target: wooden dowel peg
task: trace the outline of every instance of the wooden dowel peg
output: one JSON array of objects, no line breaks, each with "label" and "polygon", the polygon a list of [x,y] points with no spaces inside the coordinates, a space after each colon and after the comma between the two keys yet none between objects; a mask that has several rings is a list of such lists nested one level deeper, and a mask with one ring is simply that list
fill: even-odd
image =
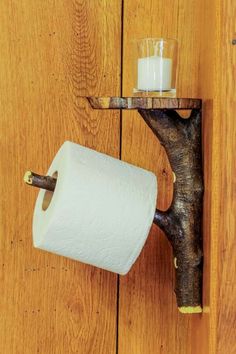
[{"label": "wooden dowel peg", "polygon": [[53,177],[49,176],[45,176],[39,175],[31,171],[27,171],[24,176],[24,182],[29,185],[40,188],[50,191],[54,191],[56,185],[57,179]]}]

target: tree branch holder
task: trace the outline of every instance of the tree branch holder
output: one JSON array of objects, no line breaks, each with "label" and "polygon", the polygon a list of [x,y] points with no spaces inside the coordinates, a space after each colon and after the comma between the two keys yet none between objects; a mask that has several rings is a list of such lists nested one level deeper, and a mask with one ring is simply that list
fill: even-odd
[{"label": "tree branch holder", "polygon": [[[136,109],[157,137],[165,149],[171,166],[175,176],[174,191],[172,203],[169,209],[164,212],[156,209],[154,221],[164,232],[172,246],[173,250],[176,279],[175,291],[179,310],[183,313],[198,313],[202,312],[202,226],[203,188],[202,156],[201,139],[201,100],[188,98],[162,98],[140,97],[88,97],[89,104],[95,109]],[[183,119],[177,111],[180,110],[192,110],[189,118]]]}]

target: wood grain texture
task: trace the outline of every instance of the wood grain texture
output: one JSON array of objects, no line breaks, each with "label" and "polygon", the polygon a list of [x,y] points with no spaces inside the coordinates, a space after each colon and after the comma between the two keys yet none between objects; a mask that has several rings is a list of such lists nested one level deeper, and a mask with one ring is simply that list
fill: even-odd
[{"label": "wood grain texture", "polygon": [[236,162],[235,158],[236,144],[236,127],[235,123],[236,105],[235,91],[236,87],[235,81],[236,67],[236,48],[232,44],[232,39],[234,39],[236,34],[235,22],[236,10],[236,3],[231,0],[225,1],[217,1],[217,14],[216,25],[218,29],[216,42],[221,44],[216,49],[216,73],[215,71],[216,79],[215,92],[216,98],[214,107],[215,111],[214,128],[214,133],[217,138],[218,145],[214,148],[217,155],[218,168],[217,169],[215,183],[217,191],[218,219],[218,252],[217,275],[218,279],[217,296],[217,354],[225,353],[230,354],[236,353],[236,264],[235,260],[236,248],[236,218],[235,214],[236,208]]},{"label": "wood grain texture", "polygon": [[145,97],[147,98],[141,97],[88,97],[88,100],[93,108],[98,109],[161,109],[182,110],[201,109],[201,99],[183,98],[159,98]]},{"label": "wood grain texture", "polygon": [[[173,293],[174,281],[172,253],[162,232],[154,225],[140,257],[127,277],[122,277],[120,283],[119,349],[121,354],[154,354],[158,353],[173,354],[213,354],[209,343],[215,341],[214,334],[211,330],[209,317],[210,291],[209,281],[212,270],[209,261],[211,254],[211,246],[208,242],[206,254],[207,261],[204,265],[205,274],[204,281],[204,314],[185,316],[177,313],[175,297]],[[187,2],[183,0],[173,1],[135,1],[124,2],[124,50],[123,73],[123,96],[130,96],[135,85],[133,68],[134,64],[133,48],[131,44],[131,39],[147,37],[164,37],[177,38],[179,42],[179,54],[177,80],[177,97],[194,97],[209,98],[208,93],[212,98],[212,93],[203,92],[202,87],[207,82],[212,80],[212,72],[209,59],[203,76],[199,76],[203,65],[204,56],[209,55],[205,48],[203,53],[204,33],[210,31],[211,21],[205,17],[206,8],[213,6],[213,1],[208,2],[193,0]],[[136,113],[123,111],[122,130],[122,159],[153,171],[158,176],[158,208],[165,211],[170,205],[172,199],[173,175],[167,158],[159,142]],[[210,151],[208,157],[204,164],[210,183],[210,166],[211,156]],[[208,197],[208,202],[205,206],[206,216],[209,211],[210,203]],[[208,228],[211,228],[211,221],[208,221]],[[207,9],[208,18],[212,13]],[[207,185],[208,195],[210,195],[209,187]],[[212,46],[208,42],[209,51]]]},{"label": "wood grain texture", "polygon": [[220,146],[217,142],[219,136],[215,134],[214,128],[216,120],[214,105],[214,86],[216,85],[215,74],[215,63],[216,57],[215,50],[217,45],[221,45],[216,41],[215,31],[216,25],[216,7],[215,0],[201,3],[202,9],[200,24],[200,42],[199,83],[198,88],[199,94],[203,99],[203,107],[202,111],[203,117],[203,149],[204,153],[203,157],[204,177],[204,201],[203,224],[203,245],[204,257],[203,280],[203,294],[204,312],[201,320],[195,325],[193,334],[194,338],[192,345],[196,348],[196,351],[205,353],[216,354],[216,328],[217,300],[216,296],[217,284],[217,276],[216,272],[217,262],[217,250],[219,226],[218,223],[219,218],[217,197],[218,193],[215,181],[218,168],[218,159],[216,151]]},{"label": "wood grain texture", "polygon": [[25,186],[22,179],[26,168],[32,168],[42,174],[46,173],[49,165],[60,145],[66,140],[71,140],[119,158],[119,112],[93,112],[86,101],[78,97],[84,95],[119,95],[121,2],[117,0],[107,1],[23,1],[0,1],[0,21],[1,25],[0,38],[1,57],[0,66],[0,87],[1,171],[1,201],[0,276],[1,288],[0,311],[0,354],[69,353],[92,353],[111,354],[116,352],[116,322],[117,276],[108,272],[38,250],[32,248],[32,215],[37,192]]},{"label": "wood grain texture", "polygon": [[[116,309],[117,277],[107,272],[37,250],[32,249],[31,232],[32,213],[37,192],[24,186],[22,178],[26,168],[33,168],[40,173],[46,173],[49,164],[62,142],[69,139],[119,158],[119,112],[92,111],[86,101],[78,96],[120,96],[120,58],[121,0],[86,1],[82,0],[64,1],[9,1],[0,2],[0,46],[1,50],[0,77],[1,178],[0,249],[0,276],[1,288],[0,311],[0,352],[4,354],[27,353],[91,353],[112,354],[116,352]],[[178,313],[173,292],[174,276],[171,248],[162,232],[154,225],[144,249],[129,275],[120,278],[118,353],[124,354],[235,354],[235,346],[235,247],[235,134],[235,47],[231,44],[235,34],[235,3],[231,0],[179,0],[153,1],[130,0],[124,2],[123,95],[131,96],[134,84],[132,39],[153,36],[176,37],[179,41],[179,59],[177,93],[178,97],[203,97],[203,129],[205,193],[204,200],[204,264],[203,315],[185,316]],[[166,155],[160,144],[136,112],[124,110],[122,124],[122,159],[155,172],[159,182],[158,207],[165,211],[171,203],[172,195],[173,175]]]}]

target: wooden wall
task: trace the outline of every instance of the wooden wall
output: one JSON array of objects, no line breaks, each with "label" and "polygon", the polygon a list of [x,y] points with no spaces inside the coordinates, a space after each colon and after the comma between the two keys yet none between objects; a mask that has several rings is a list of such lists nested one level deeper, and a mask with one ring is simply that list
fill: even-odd
[{"label": "wooden wall", "polygon": [[[130,273],[125,277],[120,279],[119,344],[120,353],[124,354],[129,353],[141,354],[146,353],[163,353],[167,354],[179,353],[183,354],[200,353],[201,347],[196,329],[200,330],[199,315],[191,317],[182,315],[177,311],[175,296],[173,292],[174,284],[174,272],[172,252],[167,240],[163,233],[154,225],[145,247],[141,255]],[[198,87],[199,73],[200,47],[201,43],[199,22],[201,9],[198,1],[173,0],[163,1],[153,1],[131,0],[124,3],[124,45],[123,68],[123,96],[132,94],[134,80],[132,71],[133,59],[130,53],[130,42],[132,38],[157,37],[177,38],[179,42],[179,56],[177,93],[179,97],[199,97]],[[170,205],[172,196],[173,176],[166,154],[159,142],[137,112],[124,112],[122,124],[122,159],[132,163],[152,170],[158,177],[158,208],[165,210]],[[208,347],[207,336],[204,348]]]},{"label": "wooden wall", "polygon": [[[235,175],[236,169],[234,157],[236,135],[234,119],[236,47],[231,45],[235,34],[236,6],[232,0],[167,0],[163,1],[119,0],[28,1],[4,0],[0,4],[0,42],[1,58],[0,62],[1,196],[0,278],[1,286],[0,311],[0,353],[7,354],[23,353],[136,354],[232,354],[236,352],[234,331],[236,318],[235,301],[236,294],[235,279],[235,199],[236,195]],[[182,315],[178,313],[173,292],[174,279],[171,249],[162,232],[154,225],[140,257],[128,275],[120,277],[99,269],[33,249],[31,234],[32,214],[37,192],[23,185],[22,178],[27,168],[44,173],[63,140],[71,140],[154,171],[158,177],[159,189],[158,208],[165,209],[170,205],[172,194],[172,173],[166,156],[159,143],[136,112],[103,112],[91,110],[82,95],[131,95],[134,83],[132,65],[132,39],[152,36],[174,37],[179,40],[178,97],[203,97],[203,133],[205,188],[204,215],[204,313],[200,315]]]},{"label": "wooden wall", "polygon": [[217,353],[236,353],[236,342],[235,338],[236,318],[236,264],[235,260],[236,246],[236,241],[235,237],[236,229],[236,162],[235,158],[236,144],[236,126],[235,122],[236,112],[235,80],[236,74],[236,46],[232,44],[232,40],[236,38],[236,29],[235,25],[236,11],[236,3],[233,1],[218,1],[216,24],[217,34],[215,56],[216,60],[215,81],[214,92],[215,90],[214,121],[213,134],[215,138],[214,145],[215,165],[215,197],[218,207],[218,232],[213,235],[217,243],[217,289],[216,293],[217,303],[217,336],[216,341]]},{"label": "wooden wall", "polygon": [[33,249],[32,244],[32,214],[37,192],[24,186],[22,178],[26,169],[31,168],[43,173],[47,171],[50,162],[61,144],[66,140],[71,140],[119,158],[120,148],[120,112],[106,113],[92,111],[85,100],[78,97],[88,94],[118,95],[120,91],[121,4],[119,0],[107,1],[40,1],[7,1],[0,1],[0,15],[1,29],[0,34],[1,146],[1,248],[0,349],[1,354],[17,353],[21,354],[84,353],[116,353],[117,293],[117,276],[113,274],[60,257]]}]

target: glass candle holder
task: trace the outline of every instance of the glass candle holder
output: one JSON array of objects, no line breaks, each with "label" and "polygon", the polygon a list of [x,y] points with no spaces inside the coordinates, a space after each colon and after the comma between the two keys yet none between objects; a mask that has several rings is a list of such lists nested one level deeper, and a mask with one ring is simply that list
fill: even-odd
[{"label": "glass candle holder", "polygon": [[136,41],[137,48],[136,67],[136,88],[134,88],[134,93],[140,96],[144,95],[147,96],[170,97],[176,97],[176,78],[177,56],[177,40],[173,39],[155,38],[145,38]]}]

